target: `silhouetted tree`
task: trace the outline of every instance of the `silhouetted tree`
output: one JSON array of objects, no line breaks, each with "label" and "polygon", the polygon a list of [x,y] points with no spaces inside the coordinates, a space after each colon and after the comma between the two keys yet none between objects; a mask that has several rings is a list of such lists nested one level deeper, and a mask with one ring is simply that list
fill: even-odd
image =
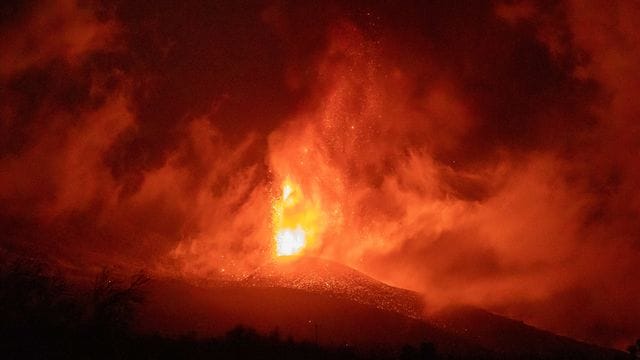
[{"label": "silhouetted tree", "polygon": [[30,354],[40,354],[51,353],[56,349],[64,348],[69,345],[67,338],[71,337],[79,322],[81,313],[81,309],[71,294],[66,283],[59,276],[55,276],[41,263],[32,259],[20,258],[0,267],[0,353],[9,357],[30,357]]},{"label": "silhouetted tree", "polygon": [[422,342],[418,349],[410,345],[405,345],[402,349],[400,356],[400,360],[428,360],[437,359],[437,355],[435,346],[431,343],[427,342]]},{"label": "silhouetted tree", "polygon": [[417,359],[417,352],[416,348],[410,345],[406,345],[402,348],[400,356],[400,360],[410,360]]},{"label": "silhouetted tree", "polygon": [[281,341],[281,337],[279,328],[277,327],[276,327],[269,333],[267,338],[268,338],[270,342],[277,343]]},{"label": "silhouetted tree", "polygon": [[420,345],[420,359],[436,359],[437,357],[436,349],[434,344],[429,342],[422,342]]},{"label": "silhouetted tree", "polygon": [[66,297],[66,285],[61,278],[46,274],[44,265],[33,260],[19,258],[1,271],[0,278],[0,302],[3,315],[17,320],[28,320],[24,317],[28,314],[30,318],[35,318],[41,315],[55,311],[61,305],[65,303]]},{"label": "silhouetted tree", "polygon": [[635,343],[636,344],[631,344],[627,349],[627,350],[631,356],[632,359],[640,359],[640,339],[637,339]]},{"label": "silhouetted tree", "polygon": [[146,273],[142,271],[132,276],[128,282],[124,282],[116,278],[111,271],[105,268],[101,272],[95,279],[90,299],[90,313],[89,315],[90,323],[97,331],[110,332],[125,332],[129,330],[134,318],[136,307],[142,303],[144,299],[144,288],[151,279]]}]

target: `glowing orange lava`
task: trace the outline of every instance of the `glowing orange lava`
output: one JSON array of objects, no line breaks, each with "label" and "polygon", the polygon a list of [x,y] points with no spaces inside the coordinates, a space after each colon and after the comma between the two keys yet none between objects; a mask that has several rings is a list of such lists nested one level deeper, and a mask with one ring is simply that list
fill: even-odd
[{"label": "glowing orange lava", "polygon": [[274,200],[272,219],[273,223],[275,246],[275,252],[277,256],[290,256],[299,254],[315,239],[317,232],[317,221],[320,213],[319,208],[305,198],[301,188],[298,184],[288,178],[282,183],[281,194]]}]

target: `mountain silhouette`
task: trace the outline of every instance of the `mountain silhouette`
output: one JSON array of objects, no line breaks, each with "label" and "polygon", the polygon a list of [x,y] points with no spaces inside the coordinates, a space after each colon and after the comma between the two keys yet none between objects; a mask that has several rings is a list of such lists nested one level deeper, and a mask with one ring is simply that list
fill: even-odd
[{"label": "mountain silhouette", "polygon": [[615,350],[598,347],[538,329],[520,322],[473,307],[453,306],[434,314],[424,315],[422,297],[419,293],[387,285],[344,265],[320,259],[304,258],[271,262],[260,267],[239,281],[195,284],[179,279],[156,279],[149,287],[147,304],[141,310],[139,331],[178,336],[186,333],[203,337],[220,335],[239,324],[252,327],[265,334],[277,330],[280,334],[296,340],[314,342],[324,346],[352,348],[360,352],[395,356],[405,344],[416,346],[425,342],[434,344],[438,352],[452,358],[505,359],[517,358],[536,359],[626,359],[626,354]]}]

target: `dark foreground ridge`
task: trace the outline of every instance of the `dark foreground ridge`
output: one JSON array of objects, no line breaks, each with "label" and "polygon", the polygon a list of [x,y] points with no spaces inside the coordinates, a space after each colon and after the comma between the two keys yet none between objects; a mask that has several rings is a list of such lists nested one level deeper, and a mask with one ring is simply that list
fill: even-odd
[{"label": "dark foreground ridge", "polygon": [[[128,278],[118,277],[104,270],[87,287],[67,284],[62,277],[54,275],[38,262],[20,260],[3,266],[0,273],[0,352],[5,359],[294,359],[630,359],[629,355],[613,350],[598,348],[524,326],[513,328],[514,321],[474,310],[454,311],[433,321],[426,321],[322,292],[288,287],[283,277],[260,285],[254,275],[249,286],[244,282],[218,287],[196,286],[180,280],[152,280],[142,272]],[[358,282],[362,279],[374,289],[390,290],[372,280],[346,270],[350,279]],[[317,287],[297,277],[296,283]],[[467,331],[460,331],[460,323],[468,323]],[[532,342],[525,337],[535,337]]]},{"label": "dark foreground ridge", "polygon": [[396,288],[382,283],[346,266],[316,258],[301,258],[291,261],[275,262],[264,265],[241,281],[195,285],[175,279],[159,280],[151,284],[148,307],[144,308],[141,323],[147,332],[159,331],[168,334],[195,331],[203,336],[220,336],[229,328],[239,323],[249,325],[264,334],[277,327],[281,333],[300,341],[307,341],[333,348],[348,346],[361,354],[396,357],[407,343],[416,349],[426,342],[433,344],[440,354],[449,358],[523,359],[604,359],[627,358],[626,354],[615,350],[598,347],[554,334],[477,308],[467,307],[453,307],[425,316],[414,316],[422,311],[421,296],[408,290]]},{"label": "dark foreground ridge", "polygon": [[[268,334],[260,334],[251,328],[236,326],[221,336],[200,338],[188,333],[173,337],[156,334],[140,334],[133,330],[139,308],[144,305],[146,289],[151,280],[142,272],[126,280],[118,279],[108,271],[103,271],[89,289],[74,288],[65,283],[60,277],[50,275],[39,262],[20,260],[2,268],[0,272],[0,354],[2,359],[359,359],[350,349],[339,349],[323,348],[308,342],[296,342],[291,339],[283,339],[276,329]],[[413,355],[417,349],[408,349]]]}]

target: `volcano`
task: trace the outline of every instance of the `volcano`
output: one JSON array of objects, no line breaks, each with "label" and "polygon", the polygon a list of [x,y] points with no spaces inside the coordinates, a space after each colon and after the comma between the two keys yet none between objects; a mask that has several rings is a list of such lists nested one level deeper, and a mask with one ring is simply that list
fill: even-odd
[{"label": "volcano", "polygon": [[358,271],[338,263],[311,257],[304,257],[295,259],[271,262],[260,267],[241,282],[247,286],[262,288],[287,288],[344,300],[373,307],[385,311],[397,313],[413,318],[421,318],[424,307],[423,298],[420,294],[407,290],[390,286],[374,279]]},{"label": "volcano", "polygon": [[405,345],[417,345],[423,342],[433,343],[439,353],[455,358],[517,358],[540,359],[556,358],[607,359],[626,358],[624,353],[591,345],[535,328],[526,324],[473,307],[463,306],[451,307],[434,314],[425,315],[422,294],[387,285],[349,267],[333,262],[316,258],[303,257],[296,259],[281,259],[263,265],[239,281],[227,282],[218,281],[196,284],[178,279],[157,279],[150,285],[147,303],[141,310],[139,331],[155,332],[176,337],[188,333],[199,337],[218,336],[238,325],[249,326],[264,334],[276,330],[280,334],[299,341],[307,341],[330,347],[348,347],[364,353],[386,354],[393,357]]}]

